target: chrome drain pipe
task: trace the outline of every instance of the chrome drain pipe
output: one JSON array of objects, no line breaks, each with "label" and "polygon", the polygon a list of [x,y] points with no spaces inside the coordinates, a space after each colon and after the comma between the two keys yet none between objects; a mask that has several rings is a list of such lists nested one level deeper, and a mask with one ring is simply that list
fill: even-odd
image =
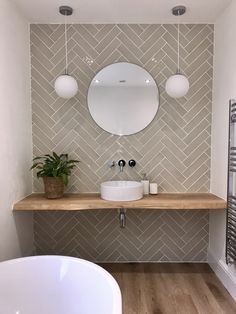
[{"label": "chrome drain pipe", "polygon": [[119,216],[120,228],[125,228],[126,224],[126,213],[125,209],[121,208],[120,210],[119,208]]}]

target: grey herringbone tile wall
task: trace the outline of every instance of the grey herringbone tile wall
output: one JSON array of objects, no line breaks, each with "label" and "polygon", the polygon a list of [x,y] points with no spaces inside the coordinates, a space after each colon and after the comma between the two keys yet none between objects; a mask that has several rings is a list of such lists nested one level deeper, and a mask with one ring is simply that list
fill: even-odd
[{"label": "grey herringbone tile wall", "polygon": [[[55,78],[64,71],[65,52],[64,48],[63,25],[31,25],[32,94],[33,126],[33,145],[34,155],[40,155],[54,150],[58,152],[67,152],[74,158],[79,158],[81,162],[71,178],[68,191],[75,192],[97,192],[101,181],[122,178],[139,180],[143,172],[147,173],[151,181],[159,182],[160,192],[209,192],[212,82],[213,48],[213,25],[180,25],[180,38],[181,68],[190,79],[190,89],[186,97],[176,100],[168,97],[164,89],[166,79],[176,71],[177,25],[69,25],[69,71],[79,82],[79,92],[73,99],[65,100],[57,97],[53,88]],[[153,122],[143,131],[134,135],[121,137],[108,134],[96,125],[89,113],[86,99],[89,85],[94,75],[103,67],[118,61],[127,61],[140,65],[150,72],[156,81],[160,91],[160,108]],[[49,230],[41,215],[35,215],[35,226],[38,226],[36,237],[36,246],[42,253],[44,240]],[[118,169],[109,169],[108,162],[122,157],[126,160],[133,158],[138,162],[134,170],[126,167],[124,173],[120,174]],[[126,251],[129,252],[129,243],[133,240],[128,230],[122,234],[126,241]],[[34,178],[34,191],[42,191],[42,182]],[[201,252],[205,252],[203,242],[193,237],[192,247],[202,244]],[[69,226],[67,216],[61,215],[61,223]],[[74,242],[66,235],[70,231],[68,226],[68,232],[64,231],[68,246]],[[51,240],[57,241],[56,229],[54,234],[50,231]],[[157,228],[156,241],[160,238],[160,229]],[[90,227],[89,220],[86,220],[85,229]],[[122,253],[118,259],[128,260]],[[145,255],[140,254],[138,258],[146,260]],[[91,220],[93,214],[96,219],[96,213],[88,215]],[[159,216],[158,212],[154,212],[152,216]],[[133,222],[135,222],[135,215],[131,215]],[[79,238],[80,228],[76,228]],[[175,234],[171,233],[169,237],[173,238]],[[61,243],[58,239],[58,251]],[[42,239],[41,247],[37,244]],[[194,260],[191,255],[188,260]],[[152,223],[152,217],[148,223]]]},{"label": "grey herringbone tile wall", "polygon": [[[204,192],[209,191],[211,104],[212,84],[213,25],[180,25],[180,39],[181,67],[188,76],[190,81],[190,90],[186,97],[179,100],[175,100],[168,97],[164,90],[164,85],[167,78],[176,71],[177,29],[175,25],[70,25],[69,30],[69,72],[77,78],[79,85],[79,94],[74,98],[67,101],[57,97],[53,87],[55,78],[64,71],[64,60],[65,56],[63,30],[63,25],[31,25],[33,131],[34,155],[39,155],[54,150],[58,152],[69,152],[72,156],[82,160],[79,166],[72,176],[69,190],[73,192],[87,192],[98,191],[100,182],[105,180],[119,177],[118,169],[109,170],[108,161],[117,160],[121,157],[127,160],[134,158],[137,162],[137,167],[131,170],[126,167],[122,177],[133,179],[140,179],[142,172],[146,172],[151,180],[158,182],[160,186],[160,191],[183,192],[199,191]],[[160,108],[156,117],[149,127],[137,134],[123,137],[110,135],[97,126],[89,114],[86,98],[89,84],[93,77],[103,66],[117,61],[128,61],[141,65],[150,72],[158,84],[160,91]],[[34,190],[38,191],[42,189],[41,183],[36,179],[34,183]]]},{"label": "grey herringbone tile wall", "polygon": [[196,210],[186,211],[170,211],[137,209],[127,210],[127,226],[124,230],[119,228],[118,214],[116,210],[94,210],[75,212],[57,211],[37,212],[35,215],[35,239],[37,254],[58,254],[75,256],[98,262],[106,262],[110,261],[114,262],[161,261],[205,261],[207,252],[208,242],[208,212]]}]

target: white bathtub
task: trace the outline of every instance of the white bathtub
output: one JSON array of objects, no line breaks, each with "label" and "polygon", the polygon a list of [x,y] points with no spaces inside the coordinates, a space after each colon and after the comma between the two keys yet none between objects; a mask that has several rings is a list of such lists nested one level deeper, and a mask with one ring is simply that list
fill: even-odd
[{"label": "white bathtub", "polygon": [[122,314],[121,295],[119,287],[115,280],[107,271],[93,263],[80,259],[70,257],[58,256],[36,256],[32,257],[21,258],[0,263],[0,314]]}]

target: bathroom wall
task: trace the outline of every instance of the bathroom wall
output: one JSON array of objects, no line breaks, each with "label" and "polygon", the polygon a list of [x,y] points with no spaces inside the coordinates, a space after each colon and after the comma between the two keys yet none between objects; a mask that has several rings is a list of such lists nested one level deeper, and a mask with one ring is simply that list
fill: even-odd
[{"label": "bathroom wall", "polygon": [[[236,27],[235,18],[236,20],[236,2],[232,1],[231,5],[223,13],[216,22],[215,29],[215,45],[214,68],[213,100],[212,121],[212,143],[211,174],[211,191],[221,197],[226,198],[227,188],[227,169],[228,147],[228,121],[229,99],[236,99],[236,78],[235,74],[236,70],[236,43],[235,39]],[[226,218],[224,212],[212,212],[210,215],[210,231],[209,254],[209,261],[217,274],[236,300],[236,271],[234,267],[225,265],[225,254]]]},{"label": "bathroom wall", "polygon": [[77,256],[96,262],[147,262],[160,261],[164,262],[169,261],[175,262],[186,261],[205,261],[208,244],[208,212],[199,210],[183,211],[171,211],[157,210],[137,209],[127,210],[126,214],[127,220],[125,229],[121,229],[119,225],[118,214],[117,210],[110,210],[102,209],[97,211],[92,210],[75,212],[58,212],[60,211],[37,212],[34,217],[35,245],[38,254],[57,254]]},{"label": "bathroom wall", "polygon": [[29,26],[26,20],[17,7],[15,6],[13,1],[1,0],[0,5],[0,35],[1,39],[0,60],[0,126],[1,142],[0,149],[1,161],[0,170],[1,174],[0,179],[0,228],[1,232],[0,243],[0,260],[10,259],[16,257],[33,253],[33,223],[32,215],[22,213],[17,215],[12,213],[12,204],[32,192],[32,183],[31,174],[29,170],[32,154],[31,115],[30,92],[30,49]]},{"label": "bathroom wall", "polygon": [[[160,192],[209,192],[210,168],[211,123],[213,43],[213,25],[180,25],[180,38],[181,68],[189,78],[191,87],[187,96],[178,100],[171,99],[164,91],[165,80],[176,71],[177,49],[177,25],[70,25],[68,30],[69,44],[69,72],[76,77],[79,84],[79,91],[75,98],[68,100],[59,99],[54,91],[53,84],[57,76],[63,73],[65,52],[64,47],[63,25],[31,25],[32,104],[33,112],[33,154],[38,155],[52,151],[70,153],[71,157],[80,159],[81,162],[71,178],[68,192],[98,192],[100,182],[111,179],[126,178],[140,180],[142,172],[146,172],[150,180],[158,182]],[[103,67],[116,61],[126,61],[138,64],[148,70],[157,82],[160,92],[160,108],[153,122],[143,131],[134,135],[122,137],[110,135],[97,126],[89,114],[86,100],[88,87],[94,75]],[[45,213],[35,215],[35,245],[41,253],[48,251],[47,242],[51,239],[58,249],[63,233],[68,249],[62,252],[84,256],[78,242],[71,240],[70,230],[73,224],[73,230],[77,230],[77,237],[84,237],[79,220],[82,214],[56,214]],[[200,245],[199,252],[205,252],[197,259],[206,260],[208,219],[204,216],[202,223],[198,227],[200,231],[197,237],[181,237],[186,233],[185,229],[198,213],[193,212],[189,214],[184,213],[177,222],[180,228],[175,228],[167,223],[167,230],[153,227],[152,239],[171,237],[171,242],[177,238],[184,245],[191,242],[192,248]],[[107,216],[103,210],[102,214],[87,213],[89,218],[83,220],[85,229],[90,230],[90,220],[94,221],[96,232],[92,232],[94,238],[117,219],[117,214],[114,210]],[[108,162],[120,158],[127,160],[134,158],[137,162],[135,169],[126,169],[121,175],[118,169],[109,169]],[[141,223],[140,232],[144,234],[141,245],[148,241],[148,232],[145,239],[145,232],[153,220],[158,221],[158,212],[152,211],[150,215],[146,214],[146,223]],[[167,260],[178,260],[186,254],[193,261],[196,254],[189,255],[179,251],[176,258],[173,254],[176,243],[171,247],[169,242],[171,253],[167,256]],[[125,231],[123,235],[123,242],[128,253],[130,243],[136,244],[129,232]],[[42,182],[34,178],[34,191],[42,191]],[[139,224],[139,219],[135,221],[137,213],[130,213],[131,224]],[[113,260],[127,260],[128,256],[121,254]],[[104,248],[109,242],[109,234],[103,238]],[[120,234],[118,230],[114,241],[113,252]],[[164,221],[174,220],[176,213],[170,219],[162,213]],[[47,223],[49,217],[55,227],[50,229]],[[152,260],[161,260],[165,254],[164,250],[161,257],[154,256]],[[106,258],[112,260],[112,247]],[[140,259],[149,260],[145,253]],[[99,222],[104,215],[104,224]]]}]

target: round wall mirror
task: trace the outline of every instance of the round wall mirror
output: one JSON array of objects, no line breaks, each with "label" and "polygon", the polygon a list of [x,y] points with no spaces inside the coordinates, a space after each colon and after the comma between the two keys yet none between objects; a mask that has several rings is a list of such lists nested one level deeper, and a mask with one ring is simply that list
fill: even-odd
[{"label": "round wall mirror", "polygon": [[159,105],[159,95],[157,86],[151,75],[144,69],[137,65],[125,62],[122,62],[109,65],[96,74],[89,87],[88,94],[88,105],[90,113],[95,122],[103,129],[108,132],[117,135],[129,135],[134,134],[142,130],[149,125],[156,115]]}]

